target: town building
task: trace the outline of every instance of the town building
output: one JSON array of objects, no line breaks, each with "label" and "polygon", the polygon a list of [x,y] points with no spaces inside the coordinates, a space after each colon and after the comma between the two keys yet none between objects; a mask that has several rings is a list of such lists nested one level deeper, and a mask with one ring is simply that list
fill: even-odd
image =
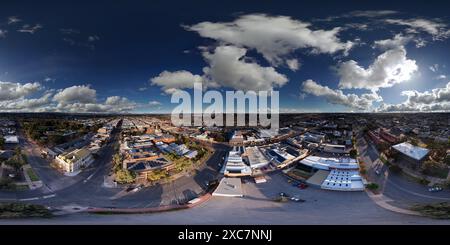
[{"label": "town building", "polygon": [[14,135],[6,135],[8,136],[4,136],[4,143],[7,144],[17,144],[19,143],[19,139],[18,136]]},{"label": "town building", "polygon": [[272,164],[276,166],[278,168],[282,168],[288,165],[288,164],[296,157],[280,149],[276,148],[273,149],[267,149],[266,152],[267,157],[271,160]]},{"label": "town building", "polygon": [[420,167],[423,162],[425,158],[429,153],[428,149],[416,146],[414,146],[408,142],[404,142],[393,146],[392,145],[392,149],[399,153],[399,157],[396,161],[401,164],[405,164],[408,167],[415,169],[418,167]]},{"label": "town building", "polygon": [[351,149],[351,147],[347,147],[346,145],[342,145],[328,144],[322,144],[321,146],[323,151],[328,153],[343,154],[348,154]]},{"label": "town building", "polygon": [[60,166],[65,172],[70,173],[76,172],[80,170],[84,167],[86,167],[90,165],[94,160],[90,151],[84,148],[80,148],[82,149],[78,149],[58,155],[56,158],[57,161]]},{"label": "town building", "polygon": [[268,129],[260,129],[259,132],[259,137],[263,139],[271,139],[278,136],[279,134],[278,130]]},{"label": "town building", "polygon": [[381,145],[387,143],[382,139],[381,138],[377,132],[373,131],[368,131],[368,133],[367,134],[371,141],[377,145]]},{"label": "town building", "polygon": [[225,178],[222,178],[214,192],[213,191],[212,196],[233,197],[243,197],[242,185],[241,180],[240,178],[229,178],[223,177]]},{"label": "town building", "polygon": [[320,143],[324,142],[325,138],[325,135],[322,134],[306,133],[302,136],[303,141],[310,143],[316,143],[320,144]]},{"label": "town building", "polygon": [[158,142],[162,142],[168,144],[173,143],[177,140],[176,139],[173,135],[169,134],[164,134],[160,135],[156,135],[153,140],[154,143]]},{"label": "town building", "polygon": [[390,133],[386,130],[384,129],[380,129],[379,134],[380,137],[384,140],[390,144],[394,144],[399,142],[400,140],[400,138]]},{"label": "town building", "polygon": [[242,152],[242,147],[234,147],[232,151],[229,152],[225,160],[225,166],[224,175],[227,176],[235,177],[240,176],[246,176],[251,175],[252,172],[250,167],[244,163],[244,162],[241,156]]},{"label": "town building", "polygon": [[248,162],[251,168],[253,169],[266,167],[270,162],[259,149],[259,148],[255,146],[253,147],[245,147],[245,151],[244,152],[245,158]]},{"label": "town building", "polygon": [[233,145],[242,145],[244,142],[244,137],[240,131],[235,131],[233,135],[229,141],[230,144]]},{"label": "town building", "polygon": [[364,181],[359,172],[359,165],[356,159],[350,158],[333,158],[314,156],[309,156],[300,161],[301,164],[310,168],[316,173],[308,179],[307,183],[320,186],[323,189],[341,191],[360,191],[364,190]]},{"label": "town building", "polygon": [[152,160],[142,160],[128,165],[127,168],[130,171],[136,173],[137,178],[136,176],[137,181],[145,181],[148,179],[148,175],[157,170],[169,171],[175,167],[173,162],[171,162],[168,160],[162,157],[158,157]]}]

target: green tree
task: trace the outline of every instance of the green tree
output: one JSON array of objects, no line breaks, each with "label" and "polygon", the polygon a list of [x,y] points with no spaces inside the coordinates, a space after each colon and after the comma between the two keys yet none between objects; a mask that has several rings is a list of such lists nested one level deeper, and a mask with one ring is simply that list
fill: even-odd
[{"label": "green tree", "polygon": [[413,146],[417,146],[419,142],[418,141],[416,138],[412,138],[411,137],[410,142]]},{"label": "green tree", "polygon": [[112,160],[113,164],[113,168],[115,172],[116,172],[122,169],[123,157],[120,153],[116,153],[115,155],[114,153]]},{"label": "green tree", "polygon": [[151,182],[160,180],[161,179],[168,177],[168,173],[164,170],[155,170],[148,173],[147,176],[148,181],[152,181]]},{"label": "green tree", "polygon": [[50,144],[55,145],[61,144],[66,142],[65,138],[61,135],[58,134],[54,135],[50,135],[48,136],[48,140]]},{"label": "green tree", "polygon": [[375,183],[370,183],[365,186],[370,190],[377,190],[379,187],[379,185]]},{"label": "green tree", "polygon": [[352,151],[351,149],[349,153],[351,158],[356,158],[357,156],[357,150],[356,149],[352,149]]},{"label": "green tree", "polygon": [[422,173],[430,176],[442,178],[446,178],[448,173],[448,169],[446,165],[442,163],[435,162],[430,160],[427,160],[423,163],[422,168]]},{"label": "green tree", "polygon": [[4,137],[2,136],[0,136],[0,149],[3,149],[5,142]]},{"label": "green tree", "polygon": [[22,166],[26,164],[25,160],[22,154],[20,147],[16,147],[14,156],[9,159],[5,162],[5,164],[11,166],[17,172],[19,172],[21,170]]},{"label": "green tree", "polygon": [[133,183],[135,180],[135,175],[134,173],[124,169],[121,169],[117,171],[115,177],[116,182],[117,182],[120,184],[126,184]]}]

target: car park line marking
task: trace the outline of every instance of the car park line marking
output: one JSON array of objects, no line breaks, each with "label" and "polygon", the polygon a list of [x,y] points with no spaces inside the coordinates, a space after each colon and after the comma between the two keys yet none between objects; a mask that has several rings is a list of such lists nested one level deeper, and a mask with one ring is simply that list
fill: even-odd
[{"label": "car park line marking", "polygon": [[38,197],[34,197],[32,198],[18,199],[21,201],[30,201],[37,200],[40,198]]}]

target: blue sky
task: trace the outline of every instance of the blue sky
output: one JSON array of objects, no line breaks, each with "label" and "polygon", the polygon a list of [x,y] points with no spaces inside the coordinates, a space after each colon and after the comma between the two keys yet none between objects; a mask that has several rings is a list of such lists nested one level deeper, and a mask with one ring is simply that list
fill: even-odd
[{"label": "blue sky", "polygon": [[393,1],[301,1],[162,1],[95,1],[43,1],[39,3],[16,1],[1,1],[0,6],[0,111],[132,112],[169,112],[175,105],[170,103],[171,94],[180,89],[188,90],[194,81],[201,81],[208,89],[229,90],[243,89],[260,90],[280,90],[280,112],[391,111],[450,111],[450,76],[448,60],[450,32],[448,8],[443,1],[411,2]]}]

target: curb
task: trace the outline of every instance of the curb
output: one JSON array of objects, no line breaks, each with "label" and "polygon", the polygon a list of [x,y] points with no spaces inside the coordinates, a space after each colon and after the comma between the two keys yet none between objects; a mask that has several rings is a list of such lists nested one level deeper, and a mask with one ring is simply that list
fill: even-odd
[{"label": "curb", "polygon": [[393,212],[407,215],[411,215],[425,217],[423,214],[410,210],[402,208],[397,207],[392,205],[388,203],[383,194],[375,194],[371,193],[368,191],[366,191],[367,194],[370,199],[378,206],[386,210]]},{"label": "curb", "polygon": [[208,201],[213,196],[209,193],[199,197],[199,201],[190,204],[174,205],[161,206],[157,207],[145,208],[100,208],[91,207],[84,211],[88,213],[101,214],[132,214],[153,213],[162,212],[175,211],[185,209],[192,208]]}]

